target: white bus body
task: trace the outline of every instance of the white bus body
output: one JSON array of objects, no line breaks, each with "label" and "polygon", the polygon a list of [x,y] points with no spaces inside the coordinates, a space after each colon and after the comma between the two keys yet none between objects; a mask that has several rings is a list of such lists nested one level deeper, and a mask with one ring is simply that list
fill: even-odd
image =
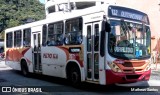
[{"label": "white bus body", "polygon": [[[120,20],[118,13],[117,15],[118,10],[112,10],[112,16],[114,17],[109,17],[109,11],[111,5],[106,3],[102,3],[102,4],[88,8],[77,10],[72,10],[68,12],[64,12],[62,11],[53,13],[51,16],[43,20],[23,25],[7,29],[5,32],[5,41],[6,61],[5,59],[6,64],[16,70],[22,70],[23,74],[27,74],[28,72],[32,73],[36,73],[44,75],[56,76],[57,77],[73,79],[72,82],[84,81],[97,83],[103,85],[117,83],[123,83],[134,82],[144,80],[148,80],[150,75],[149,62],[150,59],[148,58],[141,60],[133,58],[134,59],[127,59],[119,58],[115,56],[111,56],[108,50],[108,46],[110,42],[108,42],[109,36],[110,31],[107,31],[103,34],[105,38],[102,39],[102,28],[104,27],[103,22],[110,23],[110,19],[116,20]],[[141,66],[131,67],[127,67],[129,74],[122,70],[119,70],[125,62],[129,62],[135,64],[134,62],[142,64]],[[125,21],[143,24],[135,18],[123,16],[123,20]],[[130,79],[125,79],[127,74],[128,76],[135,75],[139,75],[138,79],[130,77]],[[56,45],[49,44],[51,39],[57,39]],[[74,32],[74,26],[79,28]],[[104,46],[104,52],[100,49]],[[110,64],[114,65],[114,61],[117,65],[111,66]],[[137,67],[138,68],[143,70],[137,71]],[[104,56],[100,54],[100,52],[105,54]],[[118,68],[118,71],[114,71],[114,69]],[[134,69],[134,72],[130,71],[130,69]],[[28,41],[28,43],[24,44],[25,41]],[[118,62],[122,62],[122,64],[118,64]],[[132,49],[131,47],[126,49]],[[80,77],[82,79],[76,79]],[[113,81],[110,81],[112,77]],[[116,5],[112,5],[114,9],[114,6]],[[118,79],[117,81],[114,77]],[[104,43],[100,42],[104,41]],[[111,29],[112,32],[112,26]]]}]

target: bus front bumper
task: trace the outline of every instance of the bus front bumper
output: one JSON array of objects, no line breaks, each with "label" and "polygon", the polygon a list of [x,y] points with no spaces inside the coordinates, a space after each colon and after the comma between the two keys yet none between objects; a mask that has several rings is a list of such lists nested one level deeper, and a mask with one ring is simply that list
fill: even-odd
[{"label": "bus front bumper", "polygon": [[150,77],[151,72],[151,68],[150,70],[143,72],[127,73],[129,74],[123,73],[117,73],[111,70],[106,70],[106,84],[111,84],[120,83],[124,84],[122,83],[129,83],[141,81],[148,81]]}]

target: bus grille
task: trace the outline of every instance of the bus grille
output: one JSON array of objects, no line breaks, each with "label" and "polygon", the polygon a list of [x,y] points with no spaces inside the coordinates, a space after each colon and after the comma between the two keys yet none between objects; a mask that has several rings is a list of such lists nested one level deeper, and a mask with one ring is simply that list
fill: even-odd
[{"label": "bus grille", "polygon": [[126,73],[131,73],[139,71],[143,71],[143,69],[124,69],[123,71]]},{"label": "bus grille", "polygon": [[123,63],[125,64],[121,64],[125,67],[140,67],[144,65],[146,63],[144,62],[132,62],[134,63],[128,62]]}]

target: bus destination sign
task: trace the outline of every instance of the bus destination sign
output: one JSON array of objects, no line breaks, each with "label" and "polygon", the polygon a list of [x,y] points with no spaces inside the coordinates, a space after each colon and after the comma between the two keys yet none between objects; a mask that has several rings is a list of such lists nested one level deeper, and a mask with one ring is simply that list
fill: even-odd
[{"label": "bus destination sign", "polygon": [[116,17],[126,19],[134,20],[142,22],[149,24],[149,22],[146,14],[142,13],[142,12],[134,10],[134,9],[127,8],[115,6],[110,6],[109,8],[108,15],[111,17]]}]

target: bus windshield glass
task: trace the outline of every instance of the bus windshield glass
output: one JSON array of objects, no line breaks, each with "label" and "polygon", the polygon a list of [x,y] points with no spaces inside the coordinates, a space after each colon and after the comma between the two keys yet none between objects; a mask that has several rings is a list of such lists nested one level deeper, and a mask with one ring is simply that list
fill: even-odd
[{"label": "bus windshield glass", "polygon": [[151,37],[150,28],[146,25],[138,23],[136,23],[125,21],[114,20],[110,20],[111,27],[111,31],[108,36],[109,40],[108,44],[109,52],[112,56],[125,59],[140,59],[149,58],[150,56],[150,41]]}]

